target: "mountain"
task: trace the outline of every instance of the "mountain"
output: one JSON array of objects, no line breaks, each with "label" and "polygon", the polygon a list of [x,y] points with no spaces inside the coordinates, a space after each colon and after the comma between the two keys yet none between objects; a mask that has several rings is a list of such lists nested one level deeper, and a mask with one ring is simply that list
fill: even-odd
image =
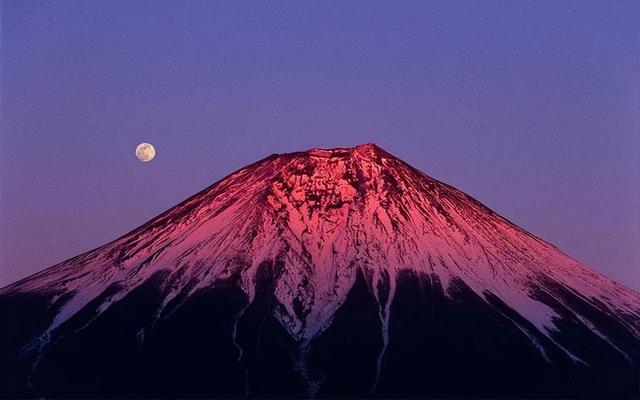
[{"label": "mountain", "polygon": [[239,170],[117,240],[52,267],[0,290],[0,394],[4,397],[89,397],[128,398],[151,397],[298,398],[311,397],[452,398],[469,397],[588,398],[637,397],[640,393],[640,295],[573,260],[553,246],[533,236],[460,191],[426,175],[371,143],[355,147],[273,155]]}]

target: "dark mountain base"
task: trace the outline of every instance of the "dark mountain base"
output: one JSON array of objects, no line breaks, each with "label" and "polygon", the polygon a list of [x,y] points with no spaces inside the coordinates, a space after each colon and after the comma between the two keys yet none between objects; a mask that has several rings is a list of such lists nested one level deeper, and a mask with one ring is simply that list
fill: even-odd
[{"label": "dark mountain base", "polygon": [[[578,317],[557,303],[556,297],[539,291],[536,295],[562,316],[553,339],[585,362],[573,362],[567,353],[494,295],[486,293],[487,301],[456,280],[446,296],[437,277],[407,272],[400,275],[390,313],[388,346],[384,350],[380,312],[369,278],[361,272],[344,305],[337,311],[331,326],[304,349],[291,338],[273,315],[280,305],[273,294],[281,266],[277,263],[262,263],[257,274],[256,295],[251,304],[234,278],[188,297],[179,295],[167,305],[156,323],[154,318],[164,296],[161,283],[165,277],[159,273],[96,317],[99,304],[120,288],[113,286],[56,330],[42,355],[26,353],[21,356],[18,351],[45,330],[64,298],[49,306],[47,296],[12,295],[0,298],[1,348],[0,395],[4,397],[89,398],[299,398],[303,397],[338,398],[378,397],[383,398],[636,398],[640,393],[637,341],[624,327],[597,308],[587,307],[577,296],[559,287],[549,289],[602,326],[627,354],[626,358],[580,322]],[[388,282],[376,291],[388,293]],[[384,352],[378,371],[378,358]]]},{"label": "dark mountain base", "polygon": [[[391,309],[390,338],[376,395],[383,397],[422,398],[426,396],[438,398],[604,398],[637,397],[640,392],[638,360],[627,360],[584,326],[573,320],[562,319],[560,323],[572,327],[555,335],[557,341],[583,359],[590,366],[572,361],[567,354],[526,320],[492,294],[487,294],[489,302],[483,300],[460,281],[455,281],[449,291],[449,297],[445,296],[437,277],[409,272],[400,274],[395,298]],[[533,340],[543,347],[545,355],[536,347]]]}]

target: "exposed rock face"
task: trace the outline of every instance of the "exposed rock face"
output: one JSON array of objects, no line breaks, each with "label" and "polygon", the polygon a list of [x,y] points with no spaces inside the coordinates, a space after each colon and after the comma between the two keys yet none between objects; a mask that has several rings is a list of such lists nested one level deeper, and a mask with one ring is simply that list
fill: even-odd
[{"label": "exposed rock face", "polygon": [[639,396],[640,295],[572,260],[556,248],[517,227],[462,192],[429,177],[370,143],[350,149],[317,150],[273,156],[241,169],[119,239],[0,290],[0,317],[5,328],[0,334],[0,394],[7,396],[83,397],[597,397]]}]

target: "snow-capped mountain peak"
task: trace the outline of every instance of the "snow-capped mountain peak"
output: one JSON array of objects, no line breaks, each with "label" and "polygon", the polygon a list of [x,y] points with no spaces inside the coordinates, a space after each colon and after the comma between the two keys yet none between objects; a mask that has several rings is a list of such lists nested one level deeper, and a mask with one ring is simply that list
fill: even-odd
[{"label": "snow-capped mountain peak", "polygon": [[[38,341],[43,349],[63,326],[88,307],[97,310],[87,324],[140,287],[154,280],[160,295],[151,326],[172,315],[200,291],[229,282],[237,282],[251,304],[262,289],[260,281],[270,281],[271,312],[292,339],[304,349],[331,326],[338,310],[345,304],[358,279],[362,279],[377,309],[383,345],[380,361],[389,342],[389,323],[401,276],[424,276],[446,296],[453,296],[463,286],[488,305],[503,304],[529,323],[499,311],[532,342],[544,359],[550,359],[543,341],[548,339],[575,362],[589,363],[555,336],[567,311],[626,358],[636,357],[612,338],[607,325],[590,315],[591,309],[609,314],[635,337],[640,337],[640,298],[637,293],[616,283],[577,262],[549,244],[504,219],[469,196],[426,175],[371,143],[350,148],[320,149],[270,156],[235,172],[135,230],[106,245],[62,263],[1,290],[0,297],[20,293],[46,293],[57,311]],[[579,306],[567,299],[575,297],[585,304]]]}]

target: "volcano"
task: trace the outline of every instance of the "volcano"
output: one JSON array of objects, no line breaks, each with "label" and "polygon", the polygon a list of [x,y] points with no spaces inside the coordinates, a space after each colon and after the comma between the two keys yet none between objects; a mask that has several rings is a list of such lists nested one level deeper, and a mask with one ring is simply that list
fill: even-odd
[{"label": "volcano", "polygon": [[502,217],[464,193],[426,175],[371,143],[354,147],[273,155],[239,170],[117,240],[52,267],[0,290],[0,395],[5,397],[86,398],[337,398],[476,398],[485,397],[552,398],[637,397],[640,393],[640,295],[594,271]]}]

